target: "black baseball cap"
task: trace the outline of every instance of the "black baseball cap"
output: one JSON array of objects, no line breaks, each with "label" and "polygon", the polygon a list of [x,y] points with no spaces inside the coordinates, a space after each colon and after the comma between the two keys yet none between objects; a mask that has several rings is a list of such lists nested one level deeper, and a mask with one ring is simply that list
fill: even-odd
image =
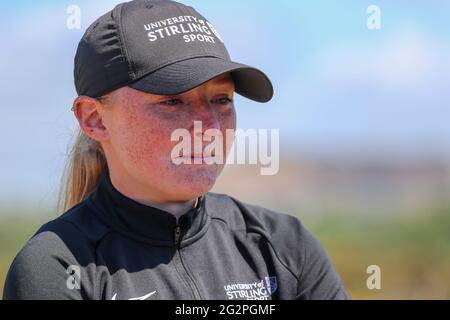
[{"label": "black baseball cap", "polygon": [[97,19],[86,31],[79,44],[75,58],[74,76],[77,93],[81,96],[99,97],[120,87],[127,86],[148,93],[163,95],[176,95],[190,90],[218,76],[230,72],[235,84],[235,90],[238,94],[258,102],[267,102],[273,97],[273,87],[267,75],[256,68],[232,61],[220,35],[211,23],[191,7],[171,0],[135,0],[117,5],[114,9]]}]

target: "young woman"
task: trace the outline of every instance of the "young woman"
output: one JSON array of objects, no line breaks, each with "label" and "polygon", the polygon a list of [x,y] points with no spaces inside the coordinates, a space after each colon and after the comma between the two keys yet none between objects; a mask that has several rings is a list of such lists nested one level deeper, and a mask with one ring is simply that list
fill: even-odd
[{"label": "young woman", "polygon": [[[88,29],[80,42],[75,59],[75,82],[78,95],[72,108],[81,128],[72,151],[64,182],[61,202],[64,214],[41,227],[14,259],[6,280],[3,298],[8,299],[132,299],[345,299],[349,297],[327,254],[319,243],[297,218],[245,203],[226,195],[209,193],[224,166],[223,162],[210,162],[204,151],[211,140],[210,132],[225,133],[236,128],[236,116],[233,101],[234,92],[259,102],[268,102],[273,96],[272,84],[265,74],[257,69],[231,61],[220,36],[211,23],[192,8],[173,1],[135,1],[121,4],[95,21]],[[172,141],[172,133],[181,128],[202,141],[201,148],[183,155],[173,151],[179,141]],[[224,142],[222,150],[215,151],[226,156],[229,150]],[[194,130],[196,120],[203,124],[200,133]]]}]

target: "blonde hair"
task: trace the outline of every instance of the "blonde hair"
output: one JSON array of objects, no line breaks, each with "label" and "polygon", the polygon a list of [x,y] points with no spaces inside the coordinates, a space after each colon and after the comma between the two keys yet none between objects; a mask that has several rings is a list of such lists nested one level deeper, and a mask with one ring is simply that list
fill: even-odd
[{"label": "blonde hair", "polygon": [[58,213],[63,213],[86,199],[95,189],[100,179],[103,172],[107,166],[106,158],[102,147],[100,143],[94,140],[85,134],[80,127],[75,134],[75,140],[72,146],[65,164],[63,173],[61,177],[59,193],[57,201],[57,209]]}]

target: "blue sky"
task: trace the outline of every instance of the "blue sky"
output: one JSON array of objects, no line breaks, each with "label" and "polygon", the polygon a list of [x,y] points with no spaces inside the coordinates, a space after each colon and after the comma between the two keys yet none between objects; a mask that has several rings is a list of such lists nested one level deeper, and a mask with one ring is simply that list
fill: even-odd
[{"label": "blue sky", "polygon": [[[307,152],[348,151],[360,150],[377,153],[417,151],[446,153],[450,148],[450,89],[450,1],[431,0],[395,1],[250,1],[202,1],[183,1],[194,7],[211,21],[222,35],[233,59],[261,68],[271,77],[275,88],[275,97],[269,104],[260,104],[237,97],[238,126],[242,128],[280,128],[281,146]],[[0,140],[2,147],[0,190],[4,198],[2,202],[15,197],[36,196],[44,202],[53,197],[72,133],[77,124],[70,110],[75,94],[72,74],[75,49],[85,29],[96,17],[110,9],[119,1],[30,1],[0,3],[0,35],[3,44],[0,54],[0,87],[2,118]],[[382,29],[377,32],[366,28],[366,9],[371,3],[381,7]],[[82,30],[66,29],[67,7],[72,4],[81,7]]]}]

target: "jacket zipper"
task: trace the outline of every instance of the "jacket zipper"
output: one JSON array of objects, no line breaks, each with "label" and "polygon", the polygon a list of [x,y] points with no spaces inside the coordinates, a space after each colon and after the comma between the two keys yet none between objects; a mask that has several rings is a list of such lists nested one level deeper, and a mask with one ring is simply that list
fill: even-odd
[{"label": "jacket zipper", "polygon": [[181,230],[180,226],[177,224],[175,228],[174,237],[175,242],[175,246],[177,247],[179,246],[179,242],[180,238]]},{"label": "jacket zipper", "polygon": [[197,286],[195,282],[187,269],[185,264],[182,258],[180,244],[181,232],[181,228],[179,224],[177,223],[175,227],[174,233],[175,247],[180,261],[184,271],[188,277],[188,283],[191,288],[193,292],[195,300],[196,299],[202,299],[201,295]]}]

